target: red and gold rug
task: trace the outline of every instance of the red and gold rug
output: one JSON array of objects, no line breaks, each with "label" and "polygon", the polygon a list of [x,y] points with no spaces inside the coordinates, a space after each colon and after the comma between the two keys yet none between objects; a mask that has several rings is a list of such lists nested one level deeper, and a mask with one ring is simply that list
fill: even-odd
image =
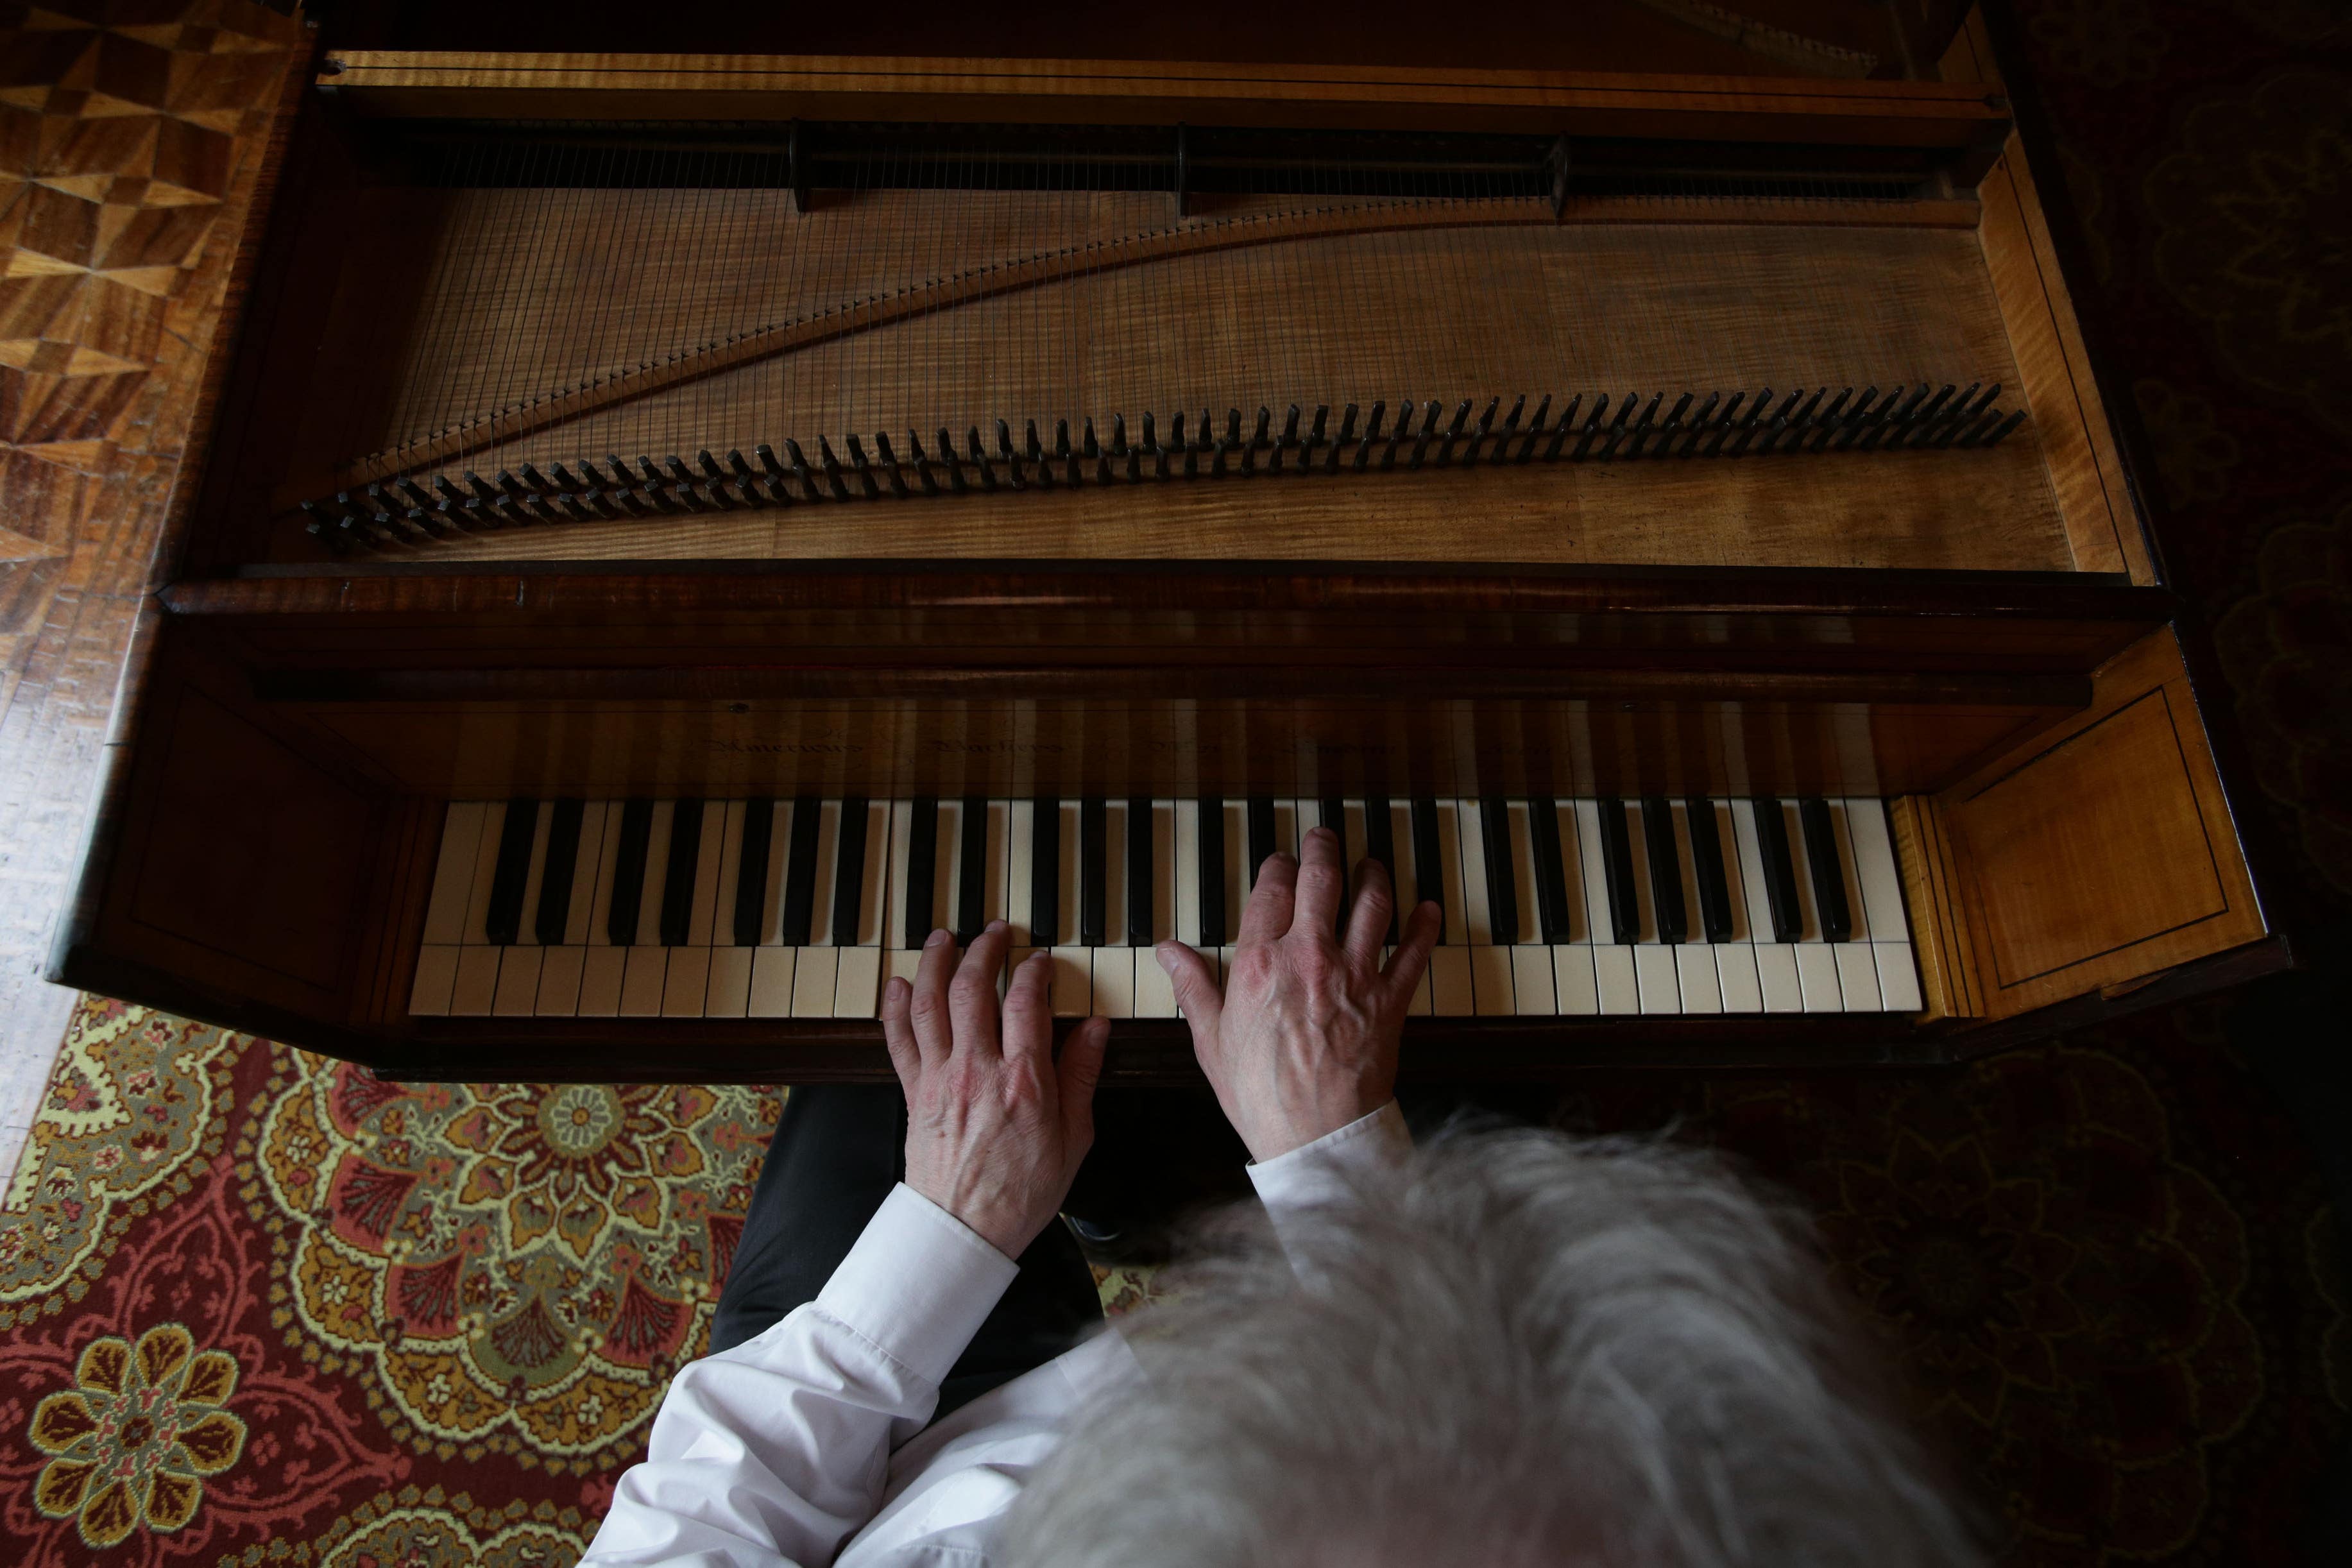
[{"label": "red and gold rug", "polygon": [[[275,1044],[97,1001],[79,1014],[23,1163],[0,1205],[0,1522],[28,1564],[299,1563],[363,1568],[570,1563],[642,1443],[668,1370],[699,1352],[781,1098],[775,1089],[686,1087],[402,1086]],[[2319,1184],[2277,1112],[2193,1010],[1930,1079],[1704,1082],[1627,1076],[1597,1080],[1561,1108],[1564,1120],[1612,1128],[1677,1118],[1811,1202],[1836,1268],[1886,1332],[1931,1421],[2013,1530],[2018,1563],[2286,1563],[2307,1489],[2352,1400],[2352,1301]],[[1104,1279],[1106,1302],[1131,1306],[1150,1284],[1129,1272]]]}]

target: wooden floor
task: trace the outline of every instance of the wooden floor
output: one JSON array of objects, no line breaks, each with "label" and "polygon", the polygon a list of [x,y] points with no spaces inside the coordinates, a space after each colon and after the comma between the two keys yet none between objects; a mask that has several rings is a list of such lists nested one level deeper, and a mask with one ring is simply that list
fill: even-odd
[{"label": "wooden floor", "polygon": [[53,0],[46,7],[0,3],[0,1173],[12,1169],[75,998],[38,978],[78,863],[84,818],[110,734],[118,678],[150,590],[157,538],[188,437],[197,378],[216,333],[224,280],[284,74],[308,58],[304,29],[289,18],[243,0]]}]

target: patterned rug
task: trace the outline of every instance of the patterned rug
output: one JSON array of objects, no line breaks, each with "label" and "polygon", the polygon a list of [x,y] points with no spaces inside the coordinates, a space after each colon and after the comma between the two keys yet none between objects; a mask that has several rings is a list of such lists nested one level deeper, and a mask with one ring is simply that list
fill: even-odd
[{"label": "patterned rug", "polygon": [[[577,1555],[643,1440],[668,1370],[700,1351],[781,1097],[763,1089],[390,1086],[344,1064],[112,1003],[80,1011],[0,1218],[0,1523],[31,1564],[292,1562],[362,1568],[566,1563]],[[1782,1082],[1607,1078],[1580,1089],[1558,1113],[1579,1126],[1647,1127],[1675,1117],[1811,1202],[1837,1268],[1888,1337],[1930,1422],[2014,1532],[2014,1563],[2285,1562],[2308,1488],[2352,1401],[2352,1300],[2325,1196],[2275,1109],[2226,1055],[2205,1012],[2188,1011],[1935,1078]],[[1114,1310],[1148,1298],[1151,1278],[1128,1270],[1101,1280]]]}]

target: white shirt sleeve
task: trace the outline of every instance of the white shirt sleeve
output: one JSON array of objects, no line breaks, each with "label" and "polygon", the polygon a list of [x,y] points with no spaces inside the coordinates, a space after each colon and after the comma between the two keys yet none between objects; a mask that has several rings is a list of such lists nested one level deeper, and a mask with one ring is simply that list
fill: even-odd
[{"label": "white shirt sleeve", "polygon": [[1402,1164],[1412,1154],[1412,1139],[1397,1103],[1393,1100],[1378,1110],[1300,1148],[1248,1168],[1249,1176],[1285,1249],[1296,1256],[1292,1244],[1307,1216],[1322,1208],[1349,1200],[1351,1179]]},{"label": "white shirt sleeve", "polygon": [[880,1507],[892,1447],[919,1433],[935,1409],[940,1384],[1017,1273],[1017,1266],[943,1210],[901,1184],[891,1192],[819,1296],[752,1341],[679,1370],[652,1426],[646,1459],[625,1472],[583,1565],[693,1564],[695,1568],[755,1568],[827,1563]]}]

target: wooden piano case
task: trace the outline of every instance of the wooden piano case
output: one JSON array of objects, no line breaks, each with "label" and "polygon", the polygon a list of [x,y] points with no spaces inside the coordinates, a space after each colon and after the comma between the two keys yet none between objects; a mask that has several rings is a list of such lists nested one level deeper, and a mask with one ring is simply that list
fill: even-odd
[{"label": "wooden piano case", "polygon": [[[953,61],[387,56],[335,60],[287,107],[281,145],[236,275],[241,331],[215,365],[202,482],[184,486],[173,582],[157,596],[56,978],[420,1078],[798,1080],[888,1073],[870,1022],[410,1017],[406,1005],[446,803],[516,795],[1537,794],[1843,794],[1889,798],[1927,1005],[1919,1016],[1412,1021],[1409,1072],[1538,1077],[1596,1064],[1812,1067],[1939,1062],[2282,965],[2200,711],[2179,614],[2135,504],[2109,401],[2092,374],[2019,135],[1973,27],[1930,84]],[[1553,137],[1576,159],[1616,144],[1833,146],[1912,187],[1889,239],[1840,219],[1822,278],[1886,257],[1933,279],[1932,331],[1993,362],[2023,420],[1997,450],[1623,466],[1493,460],[1486,469],[1145,486],[714,512],[656,530],[600,521],[331,555],[294,504],[328,482],[322,403],[368,409],[418,303],[416,217],[436,201],[383,172],[385,127],[461,122],[656,126],[767,123],[1098,122]],[[1192,1070],[1181,1023],[1136,1021],[1115,1031],[1114,1077],[1169,1080]],[[1637,320],[1675,299],[1634,255],[1622,277]],[[1604,195],[1581,210],[1597,235],[1613,220]]]}]

